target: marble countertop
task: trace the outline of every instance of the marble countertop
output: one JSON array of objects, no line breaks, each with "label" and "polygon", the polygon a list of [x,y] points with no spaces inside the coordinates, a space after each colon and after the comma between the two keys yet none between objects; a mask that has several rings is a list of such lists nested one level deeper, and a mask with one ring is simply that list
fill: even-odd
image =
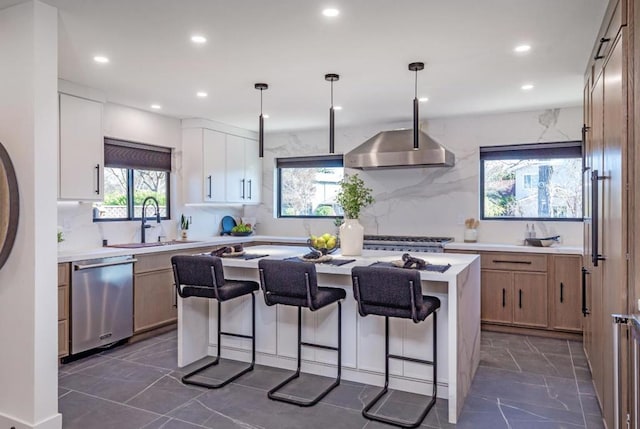
[{"label": "marble countertop", "polygon": [[[353,262],[339,266],[320,263],[316,265],[316,269],[319,274],[351,275],[351,269],[356,266],[366,266],[378,262],[389,262],[401,259],[403,252],[395,251],[369,250],[363,250],[362,255],[358,256],[342,256],[338,251],[330,255],[335,259],[354,259]],[[440,265],[452,265],[445,273],[426,271],[420,271],[421,280],[444,281],[455,281],[457,276],[461,272],[480,256],[477,255],[438,253],[420,254],[429,264]],[[297,246],[261,245],[245,249],[250,254],[267,254],[269,259],[285,259],[291,257],[302,256],[307,250]],[[250,268],[258,268],[259,259],[246,260],[239,258],[223,258],[223,265],[227,267]]]},{"label": "marble countertop", "polygon": [[[187,249],[193,249],[231,244],[257,242],[306,244],[307,237],[290,237],[276,236],[257,235],[246,237],[235,237],[231,236],[209,237],[201,239],[193,239],[188,242],[141,248],[128,248],[102,247],[86,249],[67,250],[58,252],[58,262],[61,263],[81,260],[128,255],[136,255]],[[452,250],[511,252],[561,254],[569,254],[582,255],[582,247],[561,246],[537,247],[511,244],[489,243],[471,243],[453,242],[445,245],[445,249]],[[434,254],[429,254],[428,258],[432,259]]]},{"label": "marble countertop", "polygon": [[77,261],[81,260],[111,257],[129,255],[137,255],[179,250],[193,249],[231,244],[254,242],[289,243],[296,243],[302,244],[306,243],[307,237],[287,237],[261,236],[240,237],[228,236],[210,237],[199,240],[195,239],[182,243],[169,244],[158,246],[134,248],[101,247],[95,248],[71,250],[62,251],[58,252],[58,263]]},{"label": "marble countertop", "polygon": [[582,247],[554,245],[549,247],[537,247],[513,244],[489,243],[478,242],[474,243],[453,242],[445,245],[445,249],[450,250],[488,251],[505,252],[537,253],[556,254],[564,254],[581,255],[583,251]]}]

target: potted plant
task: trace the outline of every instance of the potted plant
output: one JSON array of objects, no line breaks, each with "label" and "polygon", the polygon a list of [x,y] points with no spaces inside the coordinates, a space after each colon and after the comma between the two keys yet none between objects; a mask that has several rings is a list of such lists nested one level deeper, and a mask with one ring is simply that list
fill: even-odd
[{"label": "potted plant", "polygon": [[358,220],[362,209],[375,201],[372,195],[372,189],[365,186],[364,181],[355,174],[353,175],[346,175],[344,179],[339,182],[340,189],[336,197],[336,201],[343,209],[345,217],[345,221],[340,227],[340,236],[341,250],[343,255],[362,255],[364,229]]},{"label": "potted plant", "polygon": [[192,222],[191,217],[187,217],[182,214],[181,217],[180,222],[181,236],[182,240],[184,240],[188,239],[188,232],[189,226]]}]

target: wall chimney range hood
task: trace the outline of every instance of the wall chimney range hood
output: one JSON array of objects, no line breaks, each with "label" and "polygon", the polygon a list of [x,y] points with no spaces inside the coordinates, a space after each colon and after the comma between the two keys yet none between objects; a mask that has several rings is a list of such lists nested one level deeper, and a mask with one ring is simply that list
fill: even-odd
[{"label": "wall chimney range hood", "polygon": [[402,129],[380,132],[353,150],[344,155],[344,166],[349,168],[362,169],[389,169],[435,167],[450,167],[454,165],[455,155],[419,129],[419,114],[418,83],[417,78],[418,72],[424,69],[424,62],[413,62],[408,65],[409,70],[415,73],[415,95],[413,101],[413,129]]},{"label": "wall chimney range hood", "polygon": [[455,162],[455,155],[419,129],[418,133],[419,145],[418,149],[414,149],[414,129],[399,129],[380,132],[357,147],[344,155],[344,167],[366,170],[371,169],[390,169],[436,167],[452,167]]}]

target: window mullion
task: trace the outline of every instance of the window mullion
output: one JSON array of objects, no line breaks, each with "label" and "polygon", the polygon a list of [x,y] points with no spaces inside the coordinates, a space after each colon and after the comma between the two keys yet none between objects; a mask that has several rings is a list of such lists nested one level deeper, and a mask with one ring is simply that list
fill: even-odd
[{"label": "window mullion", "polygon": [[134,190],[134,169],[127,169],[127,194],[128,216],[131,221],[135,218],[135,213]]}]

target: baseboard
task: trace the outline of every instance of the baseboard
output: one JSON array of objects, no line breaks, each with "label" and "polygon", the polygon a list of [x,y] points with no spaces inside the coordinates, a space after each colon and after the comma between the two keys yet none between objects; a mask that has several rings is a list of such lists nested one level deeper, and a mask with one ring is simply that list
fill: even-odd
[{"label": "baseboard", "polygon": [[62,429],[62,416],[59,412],[46,419],[39,422],[34,425],[16,419],[0,413],[0,428],[5,429]]},{"label": "baseboard", "polygon": [[481,326],[482,331],[499,332],[504,333],[535,336],[558,339],[582,341],[583,337],[581,333],[576,333],[561,331],[556,331],[540,329],[492,324],[486,323],[482,323]]}]

